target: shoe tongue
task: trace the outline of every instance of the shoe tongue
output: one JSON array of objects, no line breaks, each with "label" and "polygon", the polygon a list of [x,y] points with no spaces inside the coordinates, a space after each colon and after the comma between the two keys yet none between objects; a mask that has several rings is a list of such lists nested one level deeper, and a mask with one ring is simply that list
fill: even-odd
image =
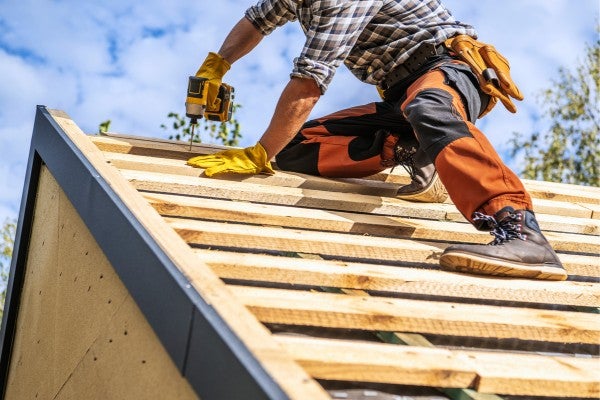
[{"label": "shoe tongue", "polygon": [[506,206],[494,214],[494,219],[495,217],[496,221],[501,221],[509,215],[515,213],[515,212],[514,208],[510,206]]}]

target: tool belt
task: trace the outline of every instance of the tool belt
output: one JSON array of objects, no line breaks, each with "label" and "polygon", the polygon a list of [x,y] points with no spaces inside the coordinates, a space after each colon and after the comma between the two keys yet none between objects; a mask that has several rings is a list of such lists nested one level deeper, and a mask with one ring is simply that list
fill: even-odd
[{"label": "tool belt", "polygon": [[491,97],[486,108],[479,117],[483,116],[493,109],[499,99],[511,113],[516,112],[516,107],[510,98],[522,100],[523,96],[510,76],[510,67],[508,61],[492,46],[478,41],[467,35],[459,35],[446,40],[444,43],[436,45],[426,42],[420,45],[416,51],[402,64],[390,72],[382,81],[378,87],[379,94],[385,99],[385,91],[404,80],[424,66],[435,56],[447,54],[466,63],[477,77],[482,91]]},{"label": "tool belt", "polygon": [[445,54],[449,54],[447,47],[443,44],[436,45],[432,43],[424,42],[417,49],[406,61],[387,74],[385,78],[381,82],[379,86],[379,90],[386,90],[397,84],[416,72],[428,62],[433,56]]},{"label": "tool belt", "polygon": [[482,91],[490,96],[490,100],[487,107],[482,113],[480,117],[486,114],[494,107],[499,99],[509,112],[516,113],[516,107],[509,97],[519,100],[523,100],[523,96],[510,76],[510,67],[507,59],[500,54],[493,46],[480,42],[467,35],[459,35],[445,41],[444,44],[451,52],[452,56],[465,62],[471,69],[477,77]]}]

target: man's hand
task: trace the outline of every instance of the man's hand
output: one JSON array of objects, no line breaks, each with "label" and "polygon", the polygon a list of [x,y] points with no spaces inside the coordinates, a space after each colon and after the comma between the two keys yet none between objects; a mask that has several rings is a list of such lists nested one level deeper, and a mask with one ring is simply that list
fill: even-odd
[{"label": "man's hand", "polygon": [[219,89],[221,85],[223,76],[230,68],[230,63],[218,54],[213,52],[210,52],[201,66],[194,76],[208,79],[206,83],[208,85],[207,102],[207,109],[218,110],[220,106],[218,97]]},{"label": "man's hand", "polygon": [[215,174],[224,173],[253,174],[264,173],[273,174],[274,172],[269,161],[265,150],[261,144],[259,142],[254,146],[243,149],[234,149],[216,153],[211,155],[199,156],[189,159],[186,164],[196,167],[205,168],[205,174],[210,177]]}]

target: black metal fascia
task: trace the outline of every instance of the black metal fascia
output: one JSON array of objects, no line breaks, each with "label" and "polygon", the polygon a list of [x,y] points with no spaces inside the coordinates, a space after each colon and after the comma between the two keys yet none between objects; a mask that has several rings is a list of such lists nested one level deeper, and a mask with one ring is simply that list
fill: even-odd
[{"label": "black metal fascia", "polygon": [[69,199],[105,254],[175,363],[199,396],[204,400],[241,399],[287,399],[288,397],[216,311],[197,292],[186,278],[114,191],[56,122],[44,106],[38,106],[34,125],[27,171],[7,292],[6,304],[0,340],[0,380],[3,398],[6,385],[24,275],[40,168],[45,164]]}]

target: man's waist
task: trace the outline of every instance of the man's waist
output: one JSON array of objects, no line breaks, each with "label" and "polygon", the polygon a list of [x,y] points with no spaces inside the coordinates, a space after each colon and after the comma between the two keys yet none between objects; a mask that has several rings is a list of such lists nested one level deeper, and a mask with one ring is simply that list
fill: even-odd
[{"label": "man's waist", "polygon": [[440,56],[449,53],[447,49],[443,43],[436,45],[432,43],[424,42],[417,49],[406,61],[389,72],[379,85],[381,89],[386,90],[399,83],[418,71],[436,56]]}]

